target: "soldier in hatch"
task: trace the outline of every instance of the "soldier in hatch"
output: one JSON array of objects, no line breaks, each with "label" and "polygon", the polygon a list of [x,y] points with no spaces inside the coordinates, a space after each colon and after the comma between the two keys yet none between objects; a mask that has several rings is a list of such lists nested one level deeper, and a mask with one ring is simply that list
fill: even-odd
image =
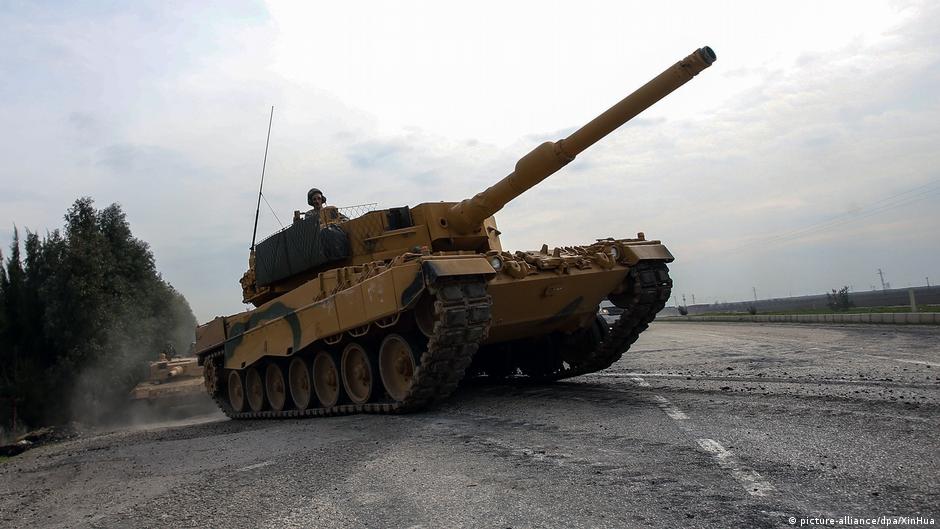
[{"label": "soldier in hatch", "polygon": [[305,217],[319,216],[321,225],[334,224],[349,221],[348,217],[339,212],[335,206],[326,206],[326,198],[320,190],[316,188],[311,188],[308,192],[308,204],[313,207],[305,213]]},{"label": "soldier in hatch", "polygon": [[326,198],[318,188],[312,188],[308,191],[307,200],[309,205],[313,208],[306,213],[309,215],[314,215],[318,214],[326,202]]}]

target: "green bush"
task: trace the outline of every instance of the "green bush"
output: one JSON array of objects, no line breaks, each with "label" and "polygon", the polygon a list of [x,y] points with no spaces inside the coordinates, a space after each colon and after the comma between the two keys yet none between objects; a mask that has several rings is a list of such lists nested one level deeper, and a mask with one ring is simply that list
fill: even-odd
[{"label": "green bush", "polygon": [[838,290],[832,289],[831,293],[827,293],[827,306],[834,311],[846,311],[854,307],[854,303],[850,299],[848,286],[845,286]]}]

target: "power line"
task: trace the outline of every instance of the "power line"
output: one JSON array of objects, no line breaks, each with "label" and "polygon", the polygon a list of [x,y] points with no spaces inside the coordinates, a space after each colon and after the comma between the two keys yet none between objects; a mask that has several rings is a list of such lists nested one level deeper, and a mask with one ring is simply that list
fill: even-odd
[{"label": "power line", "polygon": [[848,212],[814,224],[788,232],[744,244],[746,245],[771,243],[796,239],[863,218],[909,204],[928,197],[932,193],[940,190],[940,188],[928,190],[921,195],[910,197],[902,197],[912,192],[929,186],[923,186],[880,200],[856,211]]},{"label": "power line", "polygon": [[[930,182],[878,200],[858,210],[852,211],[837,215],[828,219],[793,230],[766,237],[753,239],[728,250],[737,250],[757,245],[772,245],[783,242],[791,242],[807,236],[833,228],[922,200],[940,191],[940,180],[935,180]],[[920,193],[912,196],[913,193]]]}]

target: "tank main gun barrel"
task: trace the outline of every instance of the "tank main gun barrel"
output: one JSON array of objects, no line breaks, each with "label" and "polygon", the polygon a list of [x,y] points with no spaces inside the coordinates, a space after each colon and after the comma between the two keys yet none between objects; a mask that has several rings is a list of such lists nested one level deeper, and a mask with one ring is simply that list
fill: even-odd
[{"label": "tank main gun barrel", "polygon": [[657,76],[566,138],[555,142],[545,142],[524,156],[516,163],[515,170],[497,183],[470,199],[466,199],[451,208],[446,220],[453,229],[460,233],[470,233],[476,231],[483,220],[495,214],[509,202],[563,167],[583,151],[691,79],[714,62],[717,57],[711,48],[706,46],[695,51]]}]

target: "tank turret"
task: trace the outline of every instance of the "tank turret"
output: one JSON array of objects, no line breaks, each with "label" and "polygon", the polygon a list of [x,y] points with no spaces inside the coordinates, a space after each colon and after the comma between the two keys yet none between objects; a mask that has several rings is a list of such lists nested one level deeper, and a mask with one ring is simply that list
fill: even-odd
[{"label": "tank turret", "polygon": [[371,212],[346,222],[326,221],[316,218],[300,219],[296,216],[292,225],[258,244],[257,252],[250,256],[249,269],[242,278],[243,301],[259,305],[289,291],[327,269],[389,259],[425,248],[431,251],[470,251],[482,253],[501,250],[494,215],[509,202],[563,167],[583,151],[694,77],[717,59],[715,53],[707,46],[695,51],[669,68],[565,138],[555,142],[545,142],[518,160],[512,173],[473,197],[459,202],[438,202]]}]

